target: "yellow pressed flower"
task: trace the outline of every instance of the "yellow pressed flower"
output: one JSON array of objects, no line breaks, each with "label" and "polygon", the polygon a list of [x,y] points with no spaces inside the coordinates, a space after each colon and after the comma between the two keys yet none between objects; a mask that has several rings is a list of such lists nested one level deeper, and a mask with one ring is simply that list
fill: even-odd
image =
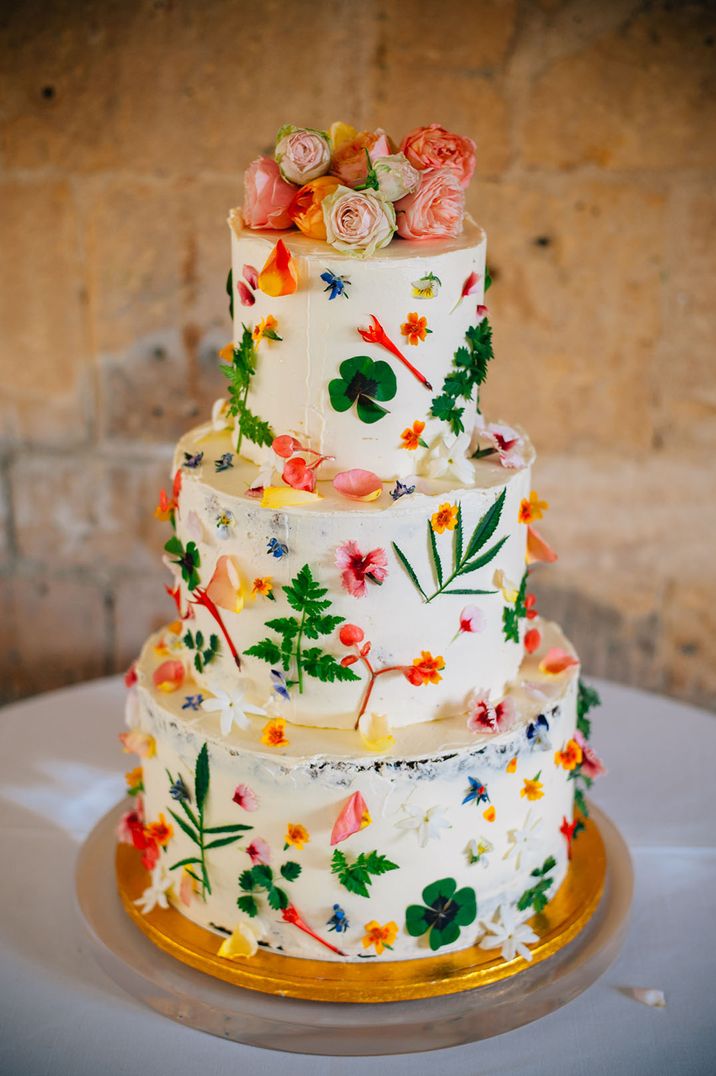
[{"label": "yellow pressed flower", "polygon": [[443,533],[447,530],[451,531],[455,529],[458,517],[458,509],[456,505],[445,502],[439,506],[438,510],[431,516],[431,523],[433,531],[439,534]]},{"label": "yellow pressed flower", "polygon": [[530,801],[535,801],[540,799],[544,796],[543,787],[543,783],[539,780],[540,774],[539,771],[534,778],[530,779],[525,778],[523,787],[520,792],[520,796]]},{"label": "yellow pressed flower", "polygon": [[523,498],[520,504],[518,519],[520,523],[530,524],[542,518],[544,513],[549,507],[548,502],[539,499],[538,494],[533,490],[530,494],[529,500]]},{"label": "yellow pressed flower", "polygon": [[278,717],[267,722],[262,731],[261,742],[270,747],[279,747],[288,745],[289,741],[285,735],[286,722],[285,719]]},{"label": "yellow pressed flower", "polygon": [[583,752],[581,747],[576,740],[570,738],[565,747],[555,753],[554,760],[556,765],[561,767],[568,771],[574,770],[583,761]]},{"label": "yellow pressed flower", "polygon": [[294,847],[300,851],[310,840],[310,835],[308,830],[301,824],[289,823],[286,831],[284,848]]},{"label": "yellow pressed flower", "polygon": [[254,579],[252,586],[252,594],[270,597],[273,591],[273,581],[271,576],[264,577],[258,577]]},{"label": "yellow pressed flower", "polygon": [[483,813],[484,819],[488,822],[494,822],[496,815],[496,811],[494,805],[490,805]]},{"label": "yellow pressed flower", "polygon": [[383,925],[374,920],[367,923],[364,928],[365,932],[362,942],[364,948],[374,947],[378,955],[381,955],[385,948],[391,949],[394,943],[398,933],[398,926],[393,920]]}]

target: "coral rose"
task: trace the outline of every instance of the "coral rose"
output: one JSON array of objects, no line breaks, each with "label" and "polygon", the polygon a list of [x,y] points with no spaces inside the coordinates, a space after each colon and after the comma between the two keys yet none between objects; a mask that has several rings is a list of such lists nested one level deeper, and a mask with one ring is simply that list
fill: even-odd
[{"label": "coral rose", "polygon": [[420,127],[405,136],[400,148],[412,165],[420,170],[448,167],[456,174],[463,188],[467,187],[475,168],[475,154],[476,146],[474,140],[450,132],[440,125],[432,124],[426,127]]},{"label": "coral rose", "polygon": [[342,142],[339,147],[334,149],[331,165],[331,173],[337,176],[343,185],[353,188],[364,182],[367,176],[368,165],[366,150],[372,162],[392,154],[391,143],[386,133],[380,129],[374,132],[366,131],[360,132],[353,138]]},{"label": "coral rose", "polygon": [[395,213],[392,204],[371,191],[357,192],[340,185],[334,193],[324,198],[322,205],[327,241],[337,249],[353,255],[370,255],[390,242],[396,228]]},{"label": "coral rose", "polygon": [[464,191],[455,172],[449,169],[429,169],[422,173],[421,183],[417,191],[396,202],[397,224],[398,234],[405,239],[423,239],[456,237],[462,233],[465,207]]},{"label": "coral rose", "polygon": [[281,230],[290,228],[292,224],[289,208],[296,193],[295,187],[284,180],[275,161],[269,157],[259,157],[251,163],[244,173],[244,203],[242,211],[243,220],[248,227],[256,229],[272,229]]},{"label": "coral rose", "polygon": [[331,154],[328,138],[323,132],[286,125],[280,129],[277,135],[274,156],[284,178],[290,182],[302,185],[325,174],[329,169]]},{"label": "coral rose", "polygon": [[340,181],[334,176],[323,176],[304,185],[295,195],[289,211],[294,224],[300,229],[303,234],[312,238],[326,241],[326,229],[322,209],[323,199],[334,192],[340,185]]}]

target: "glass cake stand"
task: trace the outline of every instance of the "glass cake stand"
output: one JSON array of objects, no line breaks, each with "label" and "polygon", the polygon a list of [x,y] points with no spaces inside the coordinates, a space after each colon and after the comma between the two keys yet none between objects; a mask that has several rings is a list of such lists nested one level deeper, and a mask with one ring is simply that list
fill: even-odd
[{"label": "glass cake stand", "polygon": [[633,873],[628,849],[614,824],[596,806],[589,807],[604,844],[607,864],[603,895],[594,914],[575,939],[547,959],[508,978],[464,992],[417,1000],[359,1004],[304,1000],[260,993],[219,980],[179,961],[154,945],[128,917],[118,895],[115,874],[115,829],[125,804],[121,803],[96,825],[80,851],[76,871],[77,904],[100,965],[114,981],[153,1009],[178,1022],[220,1037],[253,1046],[298,1053],[340,1056],[383,1055],[427,1051],[478,1041],[522,1026],[560,1008],[589,987],[617,957],[625,935],[633,887]]}]

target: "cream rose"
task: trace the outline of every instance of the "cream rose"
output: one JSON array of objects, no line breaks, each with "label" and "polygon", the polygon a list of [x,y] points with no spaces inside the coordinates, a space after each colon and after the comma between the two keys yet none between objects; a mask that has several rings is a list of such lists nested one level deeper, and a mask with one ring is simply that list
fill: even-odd
[{"label": "cream rose", "polygon": [[416,190],[420,182],[420,172],[414,168],[402,153],[398,153],[379,158],[374,161],[373,166],[378,181],[380,194],[387,200],[393,202],[400,199]]},{"label": "cream rose", "polygon": [[330,167],[331,151],[327,135],[323,132],[286,125],[278,131],[274,155],[284,179],[301,186],[325,174]]},{"label": "cream rose", "polygon": [[324,199],[322,205],[327,241],[337,249],[358,256],[368,256],[389,243],[396,229],[395,212],[392,203],[370,190],[358,192],[340,185],[334,193]]}]

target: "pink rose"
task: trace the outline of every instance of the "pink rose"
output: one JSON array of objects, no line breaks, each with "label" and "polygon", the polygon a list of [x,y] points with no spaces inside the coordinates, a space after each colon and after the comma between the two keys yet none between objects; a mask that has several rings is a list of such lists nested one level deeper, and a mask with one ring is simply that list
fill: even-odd
[{"label": "pink rose", "polygon": [[244,203],[242,213],[245,225],[255,229],[272,229],[281,230],[291,228],[293,223],[288,211],[296,192],[296,188],[284,180],[276,163],[271,157],[259,157],[251,163],[244,173]]},{"label": "pink rose", "polygon": [[455,172],[449,169],[428,169],[422,173],[421,183],[418,190],[395,203],[398,234],[405,239],[453,238],[462,234],[465,205],[464,191]]},{"label": "pink rose", "polygon": [[390,242],[395,231],[396,225],[393,204],[371,191],[358,192],[340,185],[334,193],[324,198],[322,205],[327,241],[337,249],[350,254],[369,256]]},{"label": "pink rose", "polygon": [[331,173],[339,178],[343,185],[353,188],[365,181],[368,169],[366,150],[373,164],[377,159],[391,155],[392,149],[388,136],[381,129],[374,132],[367,131],[359,132],[353,139],[343,143],[333,154],[331,165]]},{"label": "pink rose", "polygon": [[420,127],[405,136],[400,149],[411,163],[420,170],[448,167],[456,173],[463,188],[467,187],[475,168],[475,143],[472,139],[449,132],[441,125],[432,124],[426,127]]},{"label": "pink rose", "polygon": [[288,125],[281,128],[276,136],[275,159],[285,180],[302,186],[328,172],[331,159],[331,152],[327,135],[322,132]]}]

